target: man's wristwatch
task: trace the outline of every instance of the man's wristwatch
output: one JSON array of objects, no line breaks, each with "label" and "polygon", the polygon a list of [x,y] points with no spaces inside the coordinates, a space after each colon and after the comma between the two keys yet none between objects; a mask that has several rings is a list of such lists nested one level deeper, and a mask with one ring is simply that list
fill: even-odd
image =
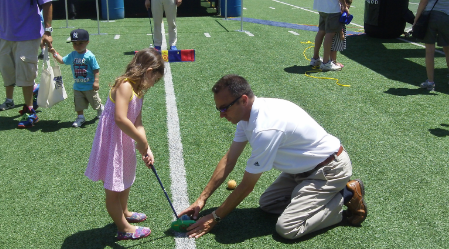
[{"label": "man's wristwatch", "polygon": [[49,33],[53,32],[53,28],[51,27],[43,29],[46,31],[44,32],[51,32]]},{"label": "man's wristwatch", "polygon": [[217,215],[216,214],[214,210],[212,213],[214,219],[217,223],[221,221],[221,218]]}]

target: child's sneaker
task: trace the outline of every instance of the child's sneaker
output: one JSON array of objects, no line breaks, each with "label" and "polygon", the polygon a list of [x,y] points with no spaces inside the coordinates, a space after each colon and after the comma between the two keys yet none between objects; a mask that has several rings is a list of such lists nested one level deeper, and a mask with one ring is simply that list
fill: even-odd
[{"label": "child's sneaker", "polygon": [[176,46],[170,46],[170,50],[178,50]]},{"label": "child's sneaker", "polygon": [[99,117],[101,116],[103,111],[104,111],[104,105],[101,105],[99,109],[97,111],[97,118],[101,118]]},{"label": "child's sneaker", "polygon": [[81,127],[84,122],[85,122],[85,118],[84,117],[82,118],[78,117],[74,122],[72,125],[72,127],[77,127],[75,128]]},{"label": "child's sneaker", "polygon": [[310,65],[310,66],[314,67],[319,66],[322,64],[322,58],[320,57],[317,59],[311,58]]},{"label": "child's sneaker", "polygon": [[22,110],[23,114],[21,119],[19,122],[18,127],[19,129],[28,128],[34,126],[39,120],[39,119],[34,109],[30,109],[27,107],[26,106],[26,110],[24,106],[24,110]]},{"label": "child's sneaker", "polygon": [[136,226],[136,231],[133,233],[121,232],[117,232],[117,239],[120,240],[127,240],[132,239],[132,240],[144,238],[150,235],[151,231],[150,228],[146,227],[142,227]]},{"label": "child's sneaker", "polygon": [[333,61],[330,60],[326,63],[324,63],[320,65],[320,69],[323,71],[340,71],[341,69],[341,67],[333,62]]},{"label": "child's sneaker", "polygon": [[427,79],[426,81],[420,84],[420,88],[425,88],[429,91],[434,91],[435,87],[435,83],[433,82],[429,82]]},{"label": "child's sneaker", "polygon": [[13,108],[15,107],[13,99],[12,101],[9,101],[5,99],[5,102],[4,103],[0,105],[0,111],[2,111]]}]

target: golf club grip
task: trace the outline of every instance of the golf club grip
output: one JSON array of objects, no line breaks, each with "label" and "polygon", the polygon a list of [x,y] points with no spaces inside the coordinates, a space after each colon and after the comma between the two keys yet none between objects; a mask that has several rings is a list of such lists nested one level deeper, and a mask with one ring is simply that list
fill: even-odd
[{"label": "golf club grip", "polygon": [[176,218],[176,219],[180,219],[179,218],[174,208],[166,191],[160,179],[154,166],[155,165],[151,165],[151,168],[157,178],[158,181],[168,201],[171,207]]}]

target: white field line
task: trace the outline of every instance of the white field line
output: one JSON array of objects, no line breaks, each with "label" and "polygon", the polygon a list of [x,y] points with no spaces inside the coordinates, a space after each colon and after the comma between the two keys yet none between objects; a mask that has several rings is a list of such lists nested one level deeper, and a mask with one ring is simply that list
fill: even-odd
[{"label": "white field line", "polygon": [[120,35],[116,35],[115,34],[114,39],[119,39],[120,37]]},{"label": "white field line", "polygon": [[246,31],[244,32],[249,36],[254,36],[254,34],[250,33],[252,32]]},{"label": "white field line", "polygon": [[[287,3],[276,0],[272,0],[275,2],[287,5],[295,8],[300,9],[311,12],[316,14],[320,14],[318,12],[312,11],[302,7],[297,6]],[[425,49],[425,46],[418,43],[413,42],[400,38],[395,38],[397,39],[420,47],[424,47]],[[351,22],[350,26],[351,25],[353,25],[359,27],[364,28],[364,26]],[[438,53],[443,54],[444,54],[444,52],[436,49],[435,51]],[[415,3],[411,3],[409,4],[413,4]]]},{"label": "white field line", "polygon": [[209,38],[212,36],[208,33],[204,33],[205,36]]},{"label": "white field line", "polygon": [[[184,166],[183,153],[183,148],[181,139],[178,114],[171,70],[170,63],[165,61],[165,73],[164,77],[166,97],[168,139],[170,160],[169,158],[170,171],[172,200],[173,205],[177,213],[190,206],[187,190],[186,171]],[[175,237],[176,249],[192,249],[196,248],[195,240],[189,238],[183,233],[176,232]],[[165,35],[163,37],[161,49],[166,51],[167,47]],[[162,22],[162,33],[165,34],[164,26]],[[177,219],[173,214],[173,220]],[[171,210],[168,207],[167,212]]]},{"label": "white field line", "polygon": [[297,32],[293,31],[287,31],[290,33],[294,35],[299,35]]}]

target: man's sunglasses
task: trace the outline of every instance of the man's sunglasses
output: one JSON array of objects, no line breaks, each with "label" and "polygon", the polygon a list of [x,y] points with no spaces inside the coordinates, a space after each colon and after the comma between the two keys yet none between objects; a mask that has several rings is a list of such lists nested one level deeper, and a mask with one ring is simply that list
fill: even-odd
[{"label": "man's sunglasses", "polygon": [[216,107],[216,109],[222,113],[226,112],[229,108],[237,102],[243,95],[237,98],[233,101],[227,106],[223,108],[220,108]]}]

